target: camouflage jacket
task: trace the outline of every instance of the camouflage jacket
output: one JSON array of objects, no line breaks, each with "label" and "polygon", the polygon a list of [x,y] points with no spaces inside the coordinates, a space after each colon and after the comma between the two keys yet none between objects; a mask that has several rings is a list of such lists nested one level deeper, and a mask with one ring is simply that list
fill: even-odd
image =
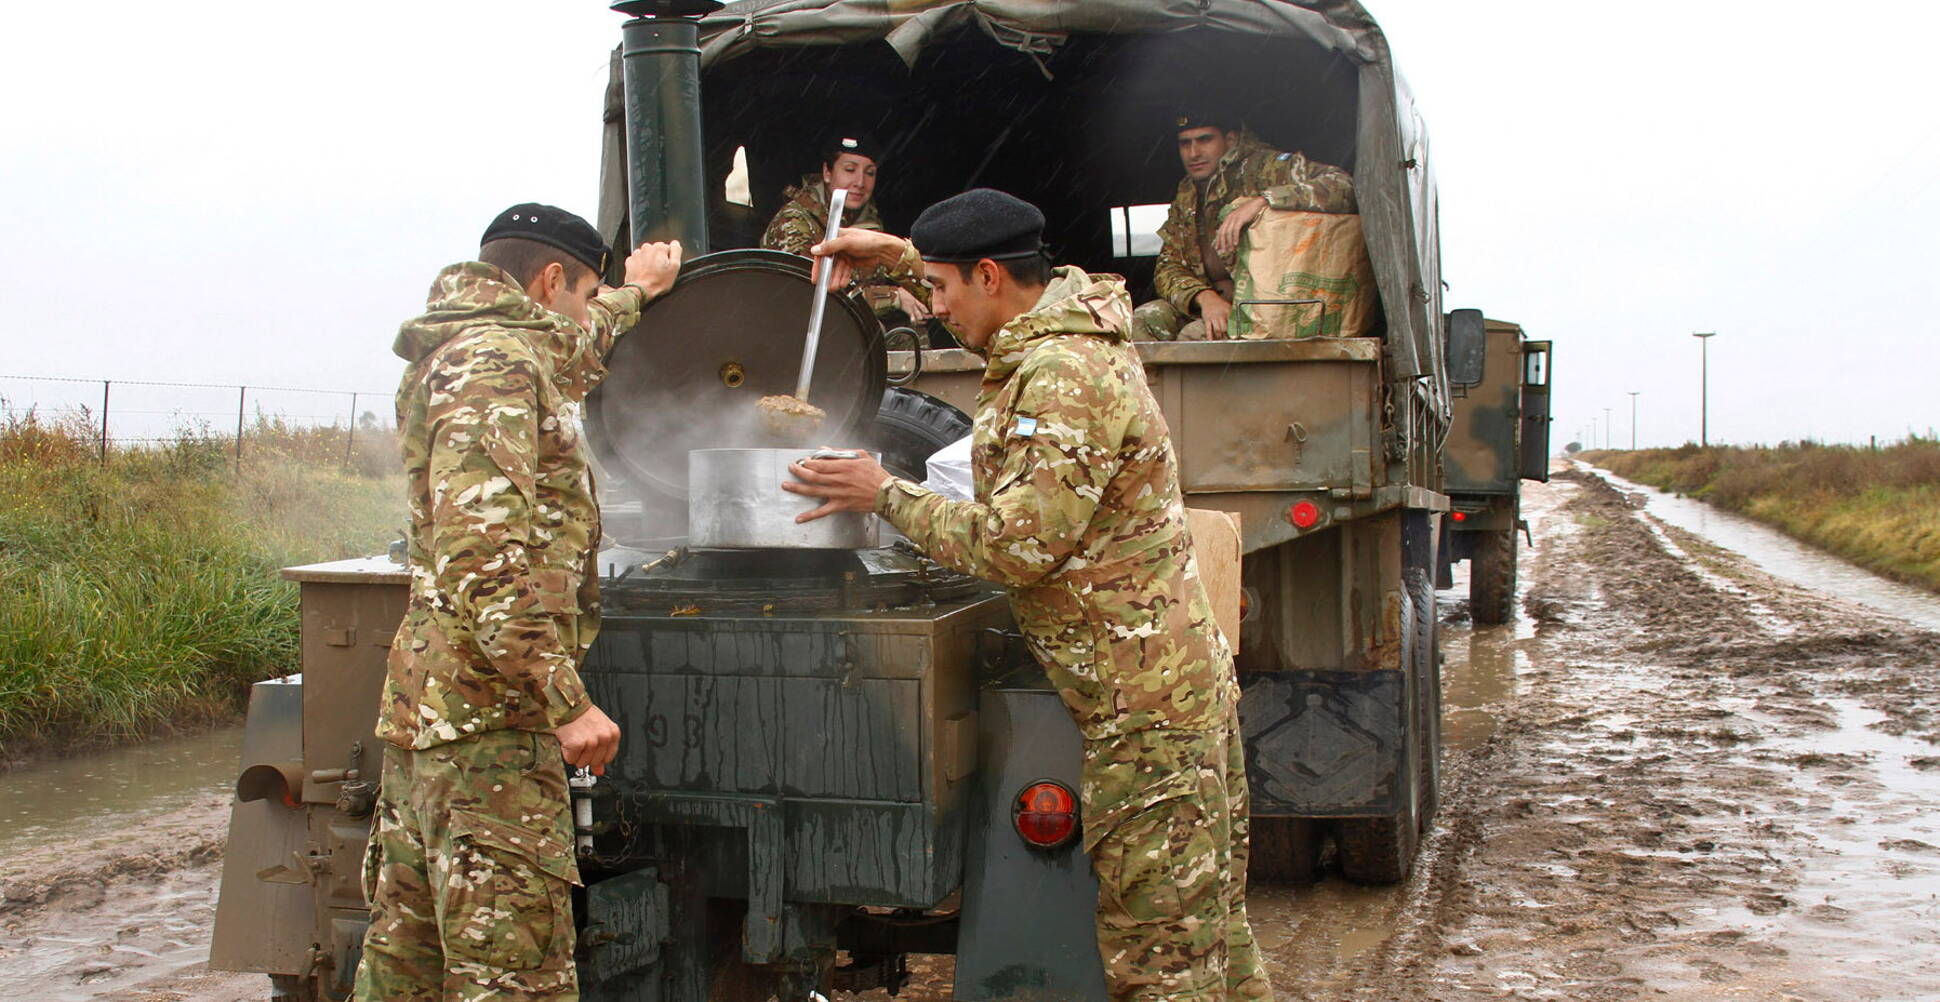
[{"label": "camouflage jacket", "polygon": [[[1196,314],[1195,296],[1213,287],[1201,251],[1202,238],[1209,247],[1224,209],[1238,198],[1262,195],[1273,209],[1346,213],[1357,212],[1351,175],[1340,168],[1311,161],[1302,154],[1276,151],[1243,132],[1202,188],[1191,177],[1182,178],[1160,231],[1161,249],[1155,266],[1154,283],[1157,294],[1189,317]],[[1236,254],[1221,257],[1229,271],[1235,267]]]},{"label": "camouflage jacket", "polygon": [[409,362],[397,396],[397,417],[409,495],[409,591],[406,612],[391,648],[377,734],[401,747],[423,749],[496,728],[551,731],[591,706],[576,667],[597,628],[597,578],[587,572],[601,531],[592,477],[580,436],[578,405],[605,374],[604,362],[617,335],[633,326],[645,301],[640,289],[626,286],[591,301],[592,332],[534,302],[508,274],[493,265],[470,261],[448,267],[435,280],[425,314],[402,325],[393,350]]},{"label": "camouflage jacket", "polygon": [[[801,184],[787,189],[784,202],[765,230],[760,244],[763,248],[780,250],[806,257],[813,246],[825,237],[830,193],[819,172],[805,175]],[[854,281],[878,313],[896,304],[892,289],[899,284],[927,306],[929,302],[929,288],[921,279],[920,269],[913,275],[891,269],[878,268],[855,276]],[[885,229],[873,200],[851,218],[845,218],[844,226],[879,231]]]},{"label": "camouflage jacket", "polygon": [[[1218,627],[1191,550],[1175,457],[1162,414],[1129,343],[1130,305],[1121,279],[1062,267],[1035,307],[997,332],[992,339],[973,429],[974,501],[952,501],[905,480],[890,481],[878,497],[877,510],[934,560],[1007,585],[1018,625],[1087,739],[1097,742],[1155,728],[1205,730],[1223,726],[1237,694],[1230,650]],[[1087,812],[1101,806],[1087,793]]]}]

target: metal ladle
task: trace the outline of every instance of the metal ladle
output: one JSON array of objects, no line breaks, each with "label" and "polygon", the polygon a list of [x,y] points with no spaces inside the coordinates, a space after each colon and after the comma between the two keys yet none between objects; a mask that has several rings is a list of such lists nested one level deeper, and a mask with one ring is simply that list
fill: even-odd
[{"label": "metal ladle", "polygon": [[[834,261],[825,259],[820,263],[798,380],[794,396],[805,404],[808,400],[813,366],[817,351]],[[834,240],[841,225],[841,218],[848,190],[837,187],[831,197],[824,242]]]}]

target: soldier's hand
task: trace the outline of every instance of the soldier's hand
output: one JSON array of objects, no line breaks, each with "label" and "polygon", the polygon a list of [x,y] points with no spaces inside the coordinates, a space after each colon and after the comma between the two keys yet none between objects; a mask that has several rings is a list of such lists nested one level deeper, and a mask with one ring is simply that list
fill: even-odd
[{"label": "soldier's hand", "polygon": [[1208,338],[1215,340],[1226,339],[1232,307],[1230,303],[1217,293],[1211,290],[1205,290],[1198,294],[1195,300],[1205,324]]},{"label": "soldier's hand", "polygon": [[617,725],[597,706],[591,706],[583,714],[556,729],[555,736],[559,740],[567,765],[589,767],[594,773],[603,775],[604,767],[615,758],[621,733]]},{"label": "soldier's hand", "polygon": [[1266,198],[1259,196],[1237,199],[1220,224],[1214,238],[1214,250],[1218,255],[1227,256],[1236,252],[1245,229],[1257,219],[1267,206]]},{"label": "soldier's hand", "polygon": [[853,459],[806,459],[791,464],[789,469],[799,482],[784,481],[780,486],[786,491],[824,500],[820,507],[796,516],[795,522],[803,523],[842,511],[874,512],[881,487],[893,478],[868,453]]},{"label": "soldier's hand", "polygon": [[896,287],[896,301],[898,306],[912,322],[919,322],[929,319],[931,315],[929,309],[914,295],[904,288]]},{"label": "soldier's hand", "polygon": [[671,288],[677,278],[683,255],[682,245],[677,240],[664,243],[643,243],[630,254],[625,263],[624,272],[624,283],[641,287],[649,299],[658,297]]},{"label": "soldier's hand", "polygon": [[908,243],[902,238],[876,230],[846,227],[839,230],[835,238],[811,246],[810,253],[816,258],[812,277],[819,277],[821,267],[832,265],[831,286],[839,288],[847,284],[855,273],[894,265],[902,255]]}]

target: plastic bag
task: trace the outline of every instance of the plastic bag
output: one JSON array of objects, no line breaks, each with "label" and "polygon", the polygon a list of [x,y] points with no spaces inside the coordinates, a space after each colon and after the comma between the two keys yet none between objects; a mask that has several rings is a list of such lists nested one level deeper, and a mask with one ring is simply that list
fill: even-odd
[{"label": "plastic bag", "polygon": [[940,495],[957,500],[971,500],[974,496],[973,477],[971,459],[971,436],[967,435],[936,451],[927,461],[927,478],[922,486]]}]

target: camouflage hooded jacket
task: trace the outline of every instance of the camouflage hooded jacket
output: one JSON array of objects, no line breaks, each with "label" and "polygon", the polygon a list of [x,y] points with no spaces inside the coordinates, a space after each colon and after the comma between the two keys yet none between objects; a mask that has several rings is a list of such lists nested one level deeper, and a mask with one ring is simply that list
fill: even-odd
[{"label": "camouflage hooded jacket", "polygon": [[[1237,693],[1229,648],[1216,623],[1191,550],[1175,457],[1162,414],[1127,339],[1131,307],[1121,280],[1061,267],[1034,308],[993,335],[973,429],[974,501],[952,501],[904,480],[891,481],[878,497],[877,510],[930,556],[951,567],[1007,585],[1018,625],[1087,739],[1098,741],[1158,728],[1204,730],[1223,726]],[[1099,807],[1087,792],[1087,811]]]},{"label": "camouflage hooded jacket", "polygon": [[580,438],[578,406],[605,374],[604,362],[617,335],[634,325],[645,299],[638,287],[623,287],[591,301],[592,332],[534,302],[506,272],[489,264],[470,262],[449,266],[436,277],[425,314],[402,325],[393,350],[409,363],[397,394],[397,415],[409,496],[409,593],[405,615],[393,643],[380,711],[378,736],[402,747],[424,749],[497,728],[551,731],[591,706],[576,667],[597,628],[597,579],[586,572],[600,532],[593,482]]},{"label": "camouflage hooded jacket", "polygon": [[[1212,287],[1201,251],[1201,239],[1210,247],[1222,211],[1238,198],[1261,195],[1273,209],[1335,213],[1357,212],[1351,175],[1340,168],[1312,161],[1299,153],[1283,153],[1269,148],[1249,133],[1243,133],[1222,158],[1203,188],[1189,176],[1181,180],[1160,231],[1161,249],[1155,266],[1154,283],[1157,294],[1189,317],[1196,312],[1194,297]],[[1229,271],[1235,267],[1236,254],[1221,257]]]},{"label": "camouflage hooded jacket", "polygon": [[[787,189],[784,202],[765,230],[761,240],[762,247],[807,257],[812,246],[822,241],[826,231],[830,192],[819,172],[805,175],[801,184]],[[893,287],[900,285],[926,305],[929,300],[929,287],[920,281],[920,268],[915,276],[890,269],[879,268],[857,275],[854,280],[878,312],[894,304]],[[851,218],[845,218],[844,226],[879,231],[884,229],[876,204],[872,201]]]}]

